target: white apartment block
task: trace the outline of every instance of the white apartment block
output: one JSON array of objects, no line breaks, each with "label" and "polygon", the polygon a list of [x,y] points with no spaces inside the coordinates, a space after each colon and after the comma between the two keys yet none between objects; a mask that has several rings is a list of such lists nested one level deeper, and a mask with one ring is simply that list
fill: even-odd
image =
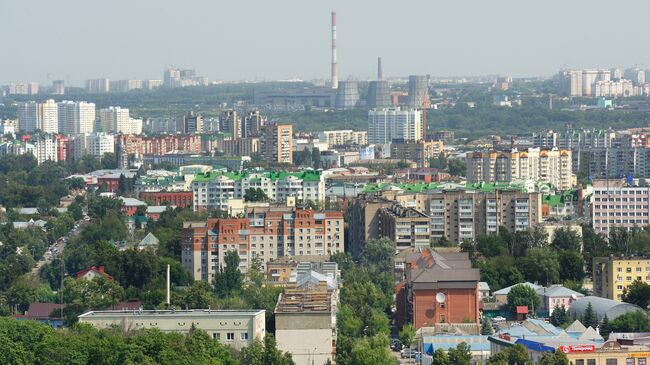
[{"label": "white apartment block", "polygon": [[472,183],[479,183],[512,182],[516,180],[526,180],[530,179],[551,184],[560,191],[572,188],[572,164],[571,151],[554,149],[550,150],[541,150],[537,148],[531,148],[526,151],[519,152],[515,149],[508,152],[487,151],[483,152],[467,152],[467,182]]},{"label": "white apartment block", "polygon": [[[102,131],[107,132],[130,134],[132,128],[130,124],[129,109],[111,106],[111,107],[100,110],[99,115]],[[140,133],[141,131],[141,122],[140,120]]]},{"label": "white apartment block", "polygon": [[96,116],[96,108],[94,103],[67,101],[58,102],[58,108],[59,130],[61,133],[70,134],[93,133]]},{"label": "white apartment block", "polygon": [[86,155],[92,155],[97,157],[101,157],[106,153],[115,153],[115,146],[114,135],[101,132],[96,133],[87,133],[76,135],[74,138],[73,144],[74,158],[79,159]]},{"label": "white apartment block", "polygon": [[325,131],[319,132],[319,141],[327,143],[329,146],[340,145],[358,145],[363,146],[368,144],[368,131],[338,130],[332,130],[330,131]]},{"label": "white apartment block", "polygon": [[49,99],[44,102],[39,104],[39,129],[46,133],[59,133],[58,110],[57,104],[53,99]]},{"label": "white apartment block", "polygon": [[34,145],[34,154],[36,158],[39,165],[48,160],[56,162],[58,159],[58,155],[59,139],[55,135],[51,134],[43,135],[37,134],[32,138],[32,142]]},{"label": "white apartment block", "polygon": [[593,183],[592,210],[592,219],[594,230],[604,235],[608,235],[615,227],[621,227],[630,230],[634,228],[641,228],[650,224],[650,187],[646,186],[637,186],[629,184],[623,179],[595,179]]},{"label": "white apartment block", "polygon": [[615,98],[620,97],[628,97],[637,95],[637,90],[634,86],[631,80],[622,79],[617,81],[600,81],[595,83],[594,90],[594,96],[599,97],[611,97]]},{"label": "white apartment block", "polygon": [[106,78],[100,78],[96,79],[85,80],[85,88],[87,92],[92,93],[106,93],[110,91],[110,80]]},{"label": "white apartment block", "polygon": [[401,139],[407,141],[417,141],[422,139],[423,133],[423,125],[422,112],[418,110],[402,110],[399,108],[386,108],[380,109],[368,110],[368,143],[373,144],[385,144],[390,142],[394,139]]},{"label": "white apartment block", "polygon": [[243,199],[247,189],[261,189],[266,194],[270,201],[285,202],[290,196],[301,202],[311,201],[320,204],[325,202],[325,184],[323,175],[317,172],[306,171],[297,173],[275,172],[249,173],[240,174],[212,172],[197,174],[192,184],[194,211],[211,211],[217,209],[227,211],[229,199]]}]

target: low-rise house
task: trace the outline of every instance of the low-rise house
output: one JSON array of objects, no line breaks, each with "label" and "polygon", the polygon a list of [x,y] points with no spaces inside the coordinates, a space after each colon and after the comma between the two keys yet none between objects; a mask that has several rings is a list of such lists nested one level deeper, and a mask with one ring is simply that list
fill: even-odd
[{"label": "low-rise house", "polygon": [[79,279],[92,280],[98,277],[103,277],[109,280],[113,280],[112,276],[108,275],[105,271],[104,266],[95,267],[97,266],[93,266],[89,268],[78,272],[77,271],[76,278]]},{"label": "low-rise house", "polygon": [[16,319],[21,320],[34,320],[48,325],[54,328],[59,328],[63,326],[63,310],[66,306],[64,304],[48,303],[31,303],[27,311],[22,315],[15,316]]}]

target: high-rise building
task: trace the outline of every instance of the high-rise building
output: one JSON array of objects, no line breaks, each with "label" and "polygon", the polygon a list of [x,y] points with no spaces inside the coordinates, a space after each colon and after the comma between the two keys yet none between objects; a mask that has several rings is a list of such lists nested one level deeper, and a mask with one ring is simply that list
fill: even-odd
[{"label": "high-rise building", "polygon": [[319,138],[320,142],[323,142],[330,146],[347,145],[353,145],[364,146],[368,144],[368,133],[365,131],[341,130],[328,130],[319,132]]},{"label": "high-rise building", "polygon": [[631,80],[632,81],[634,85],[638,85],[646,83],[645,82],[645,70],[638,68],[634,68],[626,69],[624,75],[625,79]]},{"label": "high-rise building", "polygon": [[[100,110],[99,115],[101,126],[103,132],[108,132],[128,134],[132,134],[131,120],[129,116],[129,109],[111,106]],[[140,122],[140,132],[141,130],[141,120]]]},{"label": "high-rise building", "polygon": [[599,97],[613,97],[611,98],[636,96],[636,91],[633,82],[630,80],[625,79],[621,79],[617,81],[597,81],[594,86],[594,96]]},{"label": "high-rise building", "polygon": [[428,108],[430,105],[430,101],[428,91],[428,77],[421,75],[410,75],[408,85],[409,88],[407,105],[412,108]]},{"label": "high-rise building", "polygon": [[649,198],[650,194],[650,187],[646,186],[637,186],[633,180],[630,184],[624,179],[599,179],[597,178],[593,180],[593,188],[592,221],[594,230],[599,233],[606,235],[610,234],[613,229],[618,227],[628,230],[638,229],[640,227],[644,227],[650,225],[650,219],[648,215],[650,208]]},{"label": "high-rise building", "polygon": [[610,75],[612,80],[618,80],[623,78],[623,72],[621,69],[617,68],[612,68],[610,71]]},{"label": "high-rise building", "polygon": [[39,124],[38,129],[44,132],[49,133],[59,133],[58,110],[57,104],[53,99],[48,99],[42,103],[38,104],[39,120]]},{"label": "high-rise building", "polygon": [[583,76],[582,70],[561,70],[557,77],[558,94],[565,96],[582,96],[583,92],[582,87],[583,87],[582,74]]},{"label": "high-rise building", "polygon": [[93,132],[96,115],[96,108],[94,103],[67,101],[58,102],[58,112],[59,132],[67,134],[91,133]]},{"label": "high-rise building", "polygon": [[232,139],[242,138],[242,124],[241,117],[236,111],[232,110],[228,110],[223,112],[222,116],[220,119],[220,132],[229,133]]},{"label": "high-rise building", "polygon": [[163,80],[144,80],[143,83],[143,88],[150,90],[152,90],[160,87],[163,86]]},{"label": "high-rise building", "polygon": [[39,107],[37,102],[33,101],[23,103],[19,104],[19,130],[25,132],[32,132],[39,128]]},{"label": "high-rise building", "polygon": [[115,142],[114,135],[101,132],[95,133],[84,133],[76,135],[72,143],[73,147],[73,155],[75,159],[80,159],[86,155],[91,155],[97,157],[101,157],[107,153],[115,153]]},{"label": "high-rise building", "polygon": [[64,80],[54,80],[52,83],[51,91],[50,93],[54,95],[64,95],[65,93],[65,84]]},{"label": "high-rise building", "polygon": [[242,137],[246,138],[251,137],[255,137],[259,136],[262,127],[265,121],[259,111],[249,111],[245,116],[242,125]]},{"label": "high-rise building", "polygon": [[398,139],[408,141],[418,141],[422,139],[423,131],[423,118],[422,111],[416,110],[402,110],[399,108],[385,108],[381,109],[368,110],[368,143],[373,144],[386,144],[390,142],[394,139]]},{"label": "high-rise building", "polygon": [[335,109],[348,109],[353,108],[358,105],[359,99],[359,95],[357,83],[352,81],[339,81],[335,101]]},{"label": "high-rise building", "polygon": [[380,80],[378,81],[370,81],[369,86],[367,98],[367,106],[370,108],[380,108],[387,107],[391,106],[390,93],[390,89],[387,81]]},{"label": "high-rise building", "polygon": [[126,80],[111,81],[110,90],[113,92],[127,92],[131,90],[139,89],[143,88],[143,80],[124,79]]},{"label": "high-rise building", "polygon": [[268,163],[293,163],[293,139],[292,124],[275,124],[268,124],[264,126],[261,141],[261,148],[263,156]]},{"label": "high-rise building", "polygon": [[467,152],[467,182],[472,183],[483,183],[512,182],[516,180],[525,180],[530,179],[551,184],[560,191],[572,188],[572,164],[571,151],[554,149],[550,150],[541,150],[537,148],[531,148],[526,151],[520,152],[516,150],[505,152],[490,151],[480,152]]},{"label": "high-rise building", "polygon": [[102,93],[108,93],[110,90],[110,80],[106,78],[99,78],[97,79],[92,79],[86,80],[85,84],[85,88],[88,93],[95,93],[93,94]]},{"label": "high-rise building", "polygon": [[181,87],[181,77],[180,70],[176,69],[167,69],[164,73],[164,87],[167,88],[174,88]]},{"label": "high-rise building", "polygon": [[185,134],[199,134],[203,132],[203,118],[192,111],[183,117],[182,122],[183,122],[180,131]]},{"label": "high-rise building", "polygon": [[437,158],[440,154],[444,152],[444,145],[442,141],[427,141],[421,140],[416,142],[408,141],[394,140],[391,144],[390,148],[391,150],[390,155],[392,159],[408,160],[416,163],[418,167],[429,167],[429,161],[433,158]]}]

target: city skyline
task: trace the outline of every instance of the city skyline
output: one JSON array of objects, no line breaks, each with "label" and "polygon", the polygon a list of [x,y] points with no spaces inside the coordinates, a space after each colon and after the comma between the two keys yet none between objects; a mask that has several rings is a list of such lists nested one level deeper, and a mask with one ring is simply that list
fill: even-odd
[{"label": "city skyline", "polygon": [[[386,77],[412,74],[451,75],[509,74],[515,76],[550,76],[563,66],[580,68],[649,66],[650,51],[637,46],[644,42],[644,16],[650,8],[650,4],[628,1],[617,2],[618,18],[600,10],[610,5],[602,0],[565,3],[557,1],[523,5],[513,0],[504,0],[497,6],[479,1],[435,3],[417,0],[409,1],[410,10],[399,14],[395,5],[387,1],[361,2],[328,1],[314,4],[291,0],[284,1],[281,6],[268,2],[213,4],[190,2],[180,9],[167,1],[129,3],[119,0],[106,4],[94,4],[92,8],[77,0],[66,2],[66,6],[39,0],[27,2],[8,0],[0,17],[0,21],[9,31],[12,41],[5,44],[5,54],[20,55],[0,59],[0,83],[35,81],[44,84],[48,80],[64,79],[68,85],[81,86],[84,80],[101,77],[113,79],[160,79],[166,67],[193,68],[211,80],[237,81],[242,80],[330,79],[330,11],[338,13],[338,49],[339,79],[374,79],[376,57],[382,57]],[[100,19],[113,19],[115,26],[97,26]],[[37,42],[38,47],[24,47],[28,42]],[[624,29],[614,33],[610,29]]]}]

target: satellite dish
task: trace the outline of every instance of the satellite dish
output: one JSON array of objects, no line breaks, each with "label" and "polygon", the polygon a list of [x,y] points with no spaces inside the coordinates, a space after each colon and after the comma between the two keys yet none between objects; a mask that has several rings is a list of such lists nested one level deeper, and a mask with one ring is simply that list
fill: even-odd
[{"label": "satellite dish", "polygon": [[444,303],[446,299],[446,297],[444,293],[440,292],[436,294],[436,301],[439,303]]},{"label": "satellite dish", "polygon": [[576,294],[572,294],[571,297],[573,300],[577,300],[577,295]]}]

